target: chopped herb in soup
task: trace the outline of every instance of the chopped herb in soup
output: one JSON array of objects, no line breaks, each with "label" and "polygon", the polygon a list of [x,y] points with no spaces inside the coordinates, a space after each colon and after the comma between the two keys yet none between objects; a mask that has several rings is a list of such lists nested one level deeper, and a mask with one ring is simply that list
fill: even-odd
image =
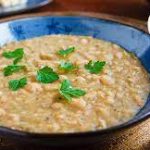
[{"label": "chopped herb in soup", "polygon": [[79,132],[103,129],[123,123],[131,119],[144,105],[150,91],[150,83],[148,74],[137,58],[129,53],[119,46],[115,44],[90,37],[84,36],[58,35],[50,35],[23,41],[10,43],[1,48],[0,53],[1,57],[0,62],[0,112],[1,126],[9,127],[15,129],[23,131],[43,133],[74,132]]}]

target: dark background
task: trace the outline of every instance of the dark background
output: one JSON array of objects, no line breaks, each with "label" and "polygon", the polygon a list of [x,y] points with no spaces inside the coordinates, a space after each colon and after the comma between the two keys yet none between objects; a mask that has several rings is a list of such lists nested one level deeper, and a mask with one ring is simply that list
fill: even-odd
[{"label": "dark background", "polygon": [[76,11],[91,12],[95,12],[106,13],[114,15],[124,16],[138,19],[143,20],[147,20],[148,16],[149,14],[150,16],[150,4],[148,1],[150,0],[52,0],[54,1],[50,4],[42,8],[38,9],[32,12],[41,12],[60,11]]}]

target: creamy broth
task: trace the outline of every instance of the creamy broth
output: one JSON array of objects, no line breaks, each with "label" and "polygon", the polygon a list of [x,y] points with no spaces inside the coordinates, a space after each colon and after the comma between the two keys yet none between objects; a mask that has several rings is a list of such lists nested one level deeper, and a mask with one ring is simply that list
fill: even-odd
[{"label": "creamy broth", "polygon": [[[0,89],[0,125],[23,131],[43,133],[66,132],[78,132],[102,129],[117,125],[125,122],[131,119],[145,103],[150,90],[150,84],[148,74],[139,61],[133,54],[127,52],[122,48],[114,44],[100,40],[91,37],[81,36],[53,35],[51,36],[46,36],[8,44],[1,48],[0,53],[0,82],[1,80]],[[18,64],[25,65],[25,69],[18,72],[16,72],[9,76],[4,76],[3,71],[5,66],[12,64],[12,59],[7,59],[1,55],[6,50],[12,51],[17,48],[24,48],[25,55]],[[76,87],[86,91],[86,94],[78,98],[74,97],[71,102],[66,101],[65,98],[60,95],[59,90],[61,82],[66,79],[70,81],[74,87]],[[37,70],[38,70],[44,66],[50,66],[59,76],[59,80],[48,84],[39,83],[36,79]],[[97,61],[105,61],[106,64],[101,72],[97,74],[92,74],[84,67],[90,60]],[[11,90],[8,85],[9,80],[18,79],[22,77],[27,77],[28,82],[24,87],[16,91]],[[65,72],[59,69],[59,65],[62,60],[71,62],[79,67],[75,71],[69,72]],[[67,57],[60,57],[57,52],[61,49],[66,49],[73,46],[76,50]]]}]

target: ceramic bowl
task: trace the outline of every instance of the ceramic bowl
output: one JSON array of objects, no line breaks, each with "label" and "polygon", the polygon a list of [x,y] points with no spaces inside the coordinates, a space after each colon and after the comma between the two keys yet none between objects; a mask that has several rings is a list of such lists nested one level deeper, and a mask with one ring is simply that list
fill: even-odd
[{"label": "ceramic bowl", "polygon": [[[95,38],[101,39],[115,43],[123,47],[128,51],[136,54],[142,63],[146,70],[150,73],[150,35],[143,31],[136,28],[112,21],[103,19],[99,19],[91,17],[77,16],[41,16],[37,17],[29,17],[27,18],[14,20],[6,22],[0,24],[0,47],[7,43],[14,41],[18,41],[46,35],[56,34],[75,35],[82,35],[91,36]],[[129,121],[120,125],[106,129],[89,132],[79,133],[52,134],[42,134],[30,133],[18,131],[3,127],[0,127],[0,135],[5,138],[18,139],[15,141],[22,142],[26,142],[34,144],[54,146],[67,146],[82,145],[91,144],[108,139],[108,137],[113,137],[117,133],[121,132],[121,131],[133,126],[150,117],[150,97],[148,97],[147,101],[144,107]]]}]

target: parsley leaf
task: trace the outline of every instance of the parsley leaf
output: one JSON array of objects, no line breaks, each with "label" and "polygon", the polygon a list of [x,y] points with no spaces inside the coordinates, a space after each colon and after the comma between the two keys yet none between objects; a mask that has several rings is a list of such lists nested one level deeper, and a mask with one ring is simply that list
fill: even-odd
[{"label": "parsley leaf", "polygon": [[75,69],[77,67],[75,66],[70,62],[63,62],[65,61],[61,62],[60,67],[59,65],[60,69],[62,69],[66,71],[71,71]]},{"label": "parsley leaf", "polygon": [[70,81],[68,80],[64,80],[61,84],[61,86],[59,91],[62,96],[69,102],[71,102],[73,97],[77,97],[77,98],[81,96],[83,96],[87,93],[85,91],[80,89],[74,88],[72,86]]},{"label": "parsley leaf", "polygon": [[58,51],[58,54],[65,57],[66,56],[75,51],[75,47],[71,47],[65,50],[63,49]]},{"label": "parsley leaf", "polygon": [[85,65],[85,69],[89,70],[89,72],[93,74],[97,74],[101,72],[106,64],[106,62],[104,61],[100,61],[102,62],[98,61],[94,62],[95,61],[90,60],[92,61],[89,61],[89,63]]},{"label": "parsley leaf", "polygon": [[37,72],[37,77],[36,77],[39,82],[47,84],[47,83],[51,83],[59,79],[59,78],[58,74],[53,71],[53,69],[47,66],[44,67]]},{"label": "parsley leaf", "polygon": [[24,68],[24,66],[20,65],[8,65],[8,66],[4,68],[4,76],[8,76],[14,74],[12,73],[17,72]]},{"label": "parsley leaf", "polygon": [[27,83],[27,78],[22,78],[18,80],[10,80],[9,83],[9,87],[12,91],[16,91],[21,88],[23,88]]},{"label": "parsley leaf", "polygon": [[14,59],[13,63],[16,64],[23,58],[24,53],[23,48],[17,48],[19,49],[15,49],[14,51],[3,52],[3,56],[6,58],[11,59],[15,58]]}]

